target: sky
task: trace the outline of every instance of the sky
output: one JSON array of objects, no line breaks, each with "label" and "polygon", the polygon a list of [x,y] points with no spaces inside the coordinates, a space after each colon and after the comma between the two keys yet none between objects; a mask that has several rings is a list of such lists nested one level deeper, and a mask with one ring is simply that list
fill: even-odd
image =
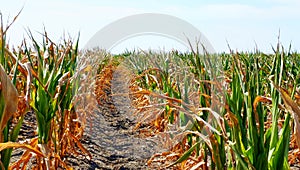
[{"label": "sky", "polygon": [[[39,40],[39,36],[38,32],[42,32],[45,26],[49,37],[56,42],[60,40],[63,34],[69,35],[75,39],[80,31],[80,47],[83,48],[90,38],[99,30],[109,24],[119,19],[136,14],[149,13],[158,13],[171,15],[186,21],[194,26],[203,33],[213,46],[216,52],[229,52],[228,44],[232,50],[245,51],[253,51],[257,48],[261,51],[268,53],[272,53],[272,46],[276,46],[280,31],[280,42],[287,49],[291,43],[293,51],[300,51],[300,11],[300,0],[257,0],[247,1],[229,0],[225,1],[217,0],[197,0],[182,1],[176,0],[154,0],[150,1],[140,0],[84,0],[25,0],[17,0],[5,1],[1,2],[0,10],[3,16],[4,24],[8,20],[12,20],[21,8],[24,7],[21,14],[8,32],[7,37],[10,43],[16,46],[20,44],[23,39],[27,37],[27,30],[30,29]],[[153,36],[146,35],[133,38],[124,41],[111,50],[116,53],[122,52],[126,49],[139,48],[150,48],[170,49],[174,48],[186,51],[186,47],[179,43],[165,37]]]}]

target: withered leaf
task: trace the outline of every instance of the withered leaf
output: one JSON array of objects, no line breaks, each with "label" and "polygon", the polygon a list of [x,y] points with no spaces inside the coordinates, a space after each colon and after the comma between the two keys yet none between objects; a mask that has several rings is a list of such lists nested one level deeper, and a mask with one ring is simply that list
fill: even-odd
[{"label": "withered leaf", "polygon": [[6,126],[7,122],[11,117],[17,110],[18,94],[18,93],[15,87],[12,83],[10,79],[7,75],[1,64],[0,67],[0,79],[2,87],[2,89],[0,93],[1,97],[0,98],[2,100],[4,100],[4,110],[1,117],[0,126],[1,129],[0,129],[2,132],[5,126]]}]

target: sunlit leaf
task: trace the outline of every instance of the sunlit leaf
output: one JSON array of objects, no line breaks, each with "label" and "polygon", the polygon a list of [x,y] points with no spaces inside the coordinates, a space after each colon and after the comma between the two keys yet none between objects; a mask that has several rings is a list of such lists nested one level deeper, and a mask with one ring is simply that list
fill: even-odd
[{"label": "sunlit leaf", "polygon": [[191,147],[184,153],[183,154],[177,161],[167,166],[166,168],[168,168],[184,161],[188,159],[188,158],[195,149],[198,145],[199,146],[200,143],[199,142],[195,144]]},{"label": "sunlit leaf", "polygon": [[2,132],[7,123],[7,122],[17,110],[18,94],[18,93],[15,87],[7,75],[1,64],[0,67],[0,81],[2,86],[2,90],[0,92],[0,96],[1,94],[0,100],[5,100],[4,103],[4,107],[2,115],[1,116],[0,129]]},{"label": "sunlit leaf", "polygon": [[12,148],[22,148],[29,151],[34,153],[41,157],[45,157],[44,156],[40,151],[35,148],[34,149],[31,145],[18,143],[14,142],[7,142],[3,143],[0,143],[0,151],[1,151],[5,149]]},{"label": "sunlit leaf", "polygon": [[274,85],[277,90],[278,90],[282,97],[287,110],[291,113],[292,113],[294,118],[295,128],[294,132],[296,136],[296,139],[297,143],[299,149],[300,147],[300,125],[299,120],[300,114],[300,110],[296,102],[293,101],[288,92],[286,89],[279,87],[275,85]]}]

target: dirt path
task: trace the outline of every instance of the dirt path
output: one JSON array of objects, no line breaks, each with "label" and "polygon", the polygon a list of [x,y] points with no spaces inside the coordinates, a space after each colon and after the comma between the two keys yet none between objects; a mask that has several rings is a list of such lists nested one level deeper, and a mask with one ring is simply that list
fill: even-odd
[{"label": "dirt path", "polygon": [[87,128],[86,133],[82,142],[87,149],[91,152],[93,159],[89,160],[85,158],[78,161],[78,157],[68,158],[69,162],[74,165],[78,164],[78,169],[147,169],[146,162],[155,153],[159,151],[158,145],[155,141],[155,138],[150,139],[150,138],[145,139],[139,138],[137,133],[133,129],[136,122],[134,114],[133,116],[133,111],[130,106],[130,101],[128,93],[128,82],[130,78],[128,72],[123,66],[119,66],[114,72],[113,75],[111,91],[108,92],[110,97],[100,107],[99,112],[92,120],[93,126],[91,132],[89,128]]}]

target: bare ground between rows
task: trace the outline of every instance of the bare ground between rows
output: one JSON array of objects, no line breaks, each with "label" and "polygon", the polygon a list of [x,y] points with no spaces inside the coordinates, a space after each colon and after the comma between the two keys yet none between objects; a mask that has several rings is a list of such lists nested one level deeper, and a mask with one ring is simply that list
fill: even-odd
[{"label": "bare ground between rows", "polygon": [[[113,74],[112,85],[111,90],[106,92],[109,97],[105,100],[102,101],[102,104],[97,106],[99,108],[94,113],[87,121],[85,133],[81,141],[82,145],[92,154],[92,159],[81,155],[67,155],[64,159],[67,164],[75,169],[81,170],[90,169],[88,170],[101,169],[150,169],[147,166],[147,161],[153,154],[162,151],[160,150],[157,138],[140,138],[138,132],[134,130],[136,123],[136,119],[132,112],[134,111],[130,106],[130,100],[128,95],[128,82],[129,78],[126,75],[126,71],[122,67],[115,70]],[[34,130],[36,129],[35,116],[31,111],[25,117],[24,123],[21,129],[19,140],[30,139],[36,136]],[[14,150],[11,162],[15,161],[22,155],[23,151],[19,149]],[[35,162],[30,162],[28,169],[31,169],[31,165]]]}]

